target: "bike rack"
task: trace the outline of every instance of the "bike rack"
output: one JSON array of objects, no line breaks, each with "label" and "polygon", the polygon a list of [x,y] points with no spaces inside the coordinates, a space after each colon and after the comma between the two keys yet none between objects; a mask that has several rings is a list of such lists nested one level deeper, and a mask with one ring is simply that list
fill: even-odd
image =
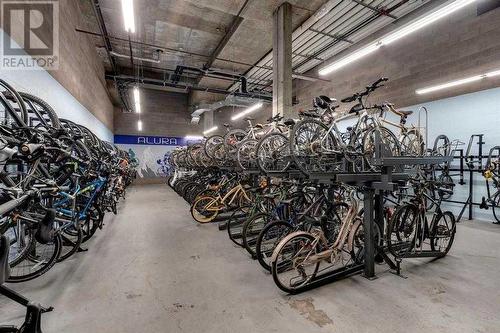
[{"label": "bike rack", "polygon": [[[383,233],[384,228],[383,221],[384,209],[383,194],[387,191],[394,191],[410,177],[411,172],[404,172],[404,166],[431,165],[450,163],[454,156],[429,156],[419,157],[391,156],[390,152],[381,141],[379,135],[375,135],[376,154],[375,165],[381,168],[379,172],[344,173],[316,173],[309,175],[308,179],[323,183],[336,183],[340,182],[361,188],[364,196],[364,208],[363,227],[365,239],[364,256],[364,262],[347,265],[318,275],[307,285],[294,291],[294,293],[298,293],[363,272],[364,277],[371,280],[376,278],[375,261],[385,261],[399,276],[401,271],[400,264],[403,258],[395,258],[395,262],[390,258],[383,246],[375,244],[374,226],[376,222]],[[403,257],[422,258],[439,257],[443,254],[438,251],[422,250]]]}]

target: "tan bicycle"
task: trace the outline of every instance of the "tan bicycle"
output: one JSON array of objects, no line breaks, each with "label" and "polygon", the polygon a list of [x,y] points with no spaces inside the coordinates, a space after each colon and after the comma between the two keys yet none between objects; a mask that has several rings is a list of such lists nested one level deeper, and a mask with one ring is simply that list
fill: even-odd
[{"label": "tan bicycle", "polygon": [[[350,201],[350,207],[344,218],[337,237],[333,243],[328,243],[322,228],[313,228],[311,232],[299,231],[292,233],[281,240],[273,252],[271,267],[273,278],[277,286],[282,290],[289,293],[294,293],[312,282],[319,272],[360,263],[363,259],[363,242],[364,238],[362,218],[358,215],[359,204],[355,197],[355,190],[351,190],[349,195]],[[327,267],[320,268],[321,262],[325,262]]]},{"label": "tan bicycle", "polygon": [[219,193],[215,195],[207,195],[198,197],[191,206],[191,215],[198,223],[205,223],[212,222],[217,217],[219,213],[227,211],[235,208],[249,206],[252,201],[251,196],[245,187],[240,183],[237,184],[223,196]]}]

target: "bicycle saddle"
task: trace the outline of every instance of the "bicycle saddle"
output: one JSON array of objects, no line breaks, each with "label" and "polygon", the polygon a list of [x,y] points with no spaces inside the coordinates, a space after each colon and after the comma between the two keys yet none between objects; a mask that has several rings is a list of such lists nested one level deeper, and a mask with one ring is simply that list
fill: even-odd
[{"label": "bicycle saddle", "polygon": [[46,244],[50,242],[54,239],[54,226],[53,228],[56,213],[54,209],[49,209],[44,217],[40,222],[39,227],[35,233],[35,237],[38,242],[42,244]]},{"label": "bicycle saddle", "polygon": [[254,124],[254,129],[262,129],[265,127],[261,124],[256,124],[255,126]]},{"label": "bicycle saddle", "polygon": [[243,119],[246,121],[250,121],[255,120],[255,118],[247,117]]},{"label": "bicycle saddle", "polygon": [[337,100],[333,99],[332,99],[327,96],[323,95],[320,96],[315,98],[314,102],[316,106],[317,106],[320,108],[325,109],[334,102]]},{"label": "bicycle saddle", "polygon": [[295,125],[295,121],[292,119],[287,119],[283,121],[284,125],[288,126],[292,126]]},{"label": "bicycle saddle", "polygon": [[227,128],[231,127],[230,126],[230,124],[226,123],[224,123],[223,126]]},{"label": "bicycle saddle", "polygon": [[8,262],[9,250],[9,242],[6,236],[2,235],[1,237],[0,235],[0,285],[2,285],[7,279],[10,275],[10,271]]},{"label": "bicycle saddle", "polygon": [[413,114],[413,111],[409,111],[399,110],[398,112],[403,115],[405,116],[409,116],[409,115]]}]

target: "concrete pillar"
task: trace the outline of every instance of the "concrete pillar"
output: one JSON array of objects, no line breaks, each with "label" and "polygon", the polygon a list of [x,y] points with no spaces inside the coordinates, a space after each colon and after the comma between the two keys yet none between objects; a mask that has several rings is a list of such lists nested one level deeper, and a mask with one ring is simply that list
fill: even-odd
[{"label": "concrete pillar", "polygon": [[[208,111],[203,113],[203,131],[205,131],[213,127],[214,125],[214,111]],[[211,134],[213,134],[212,132]]]},{"label": "concrete pillar", "polygon": [[292,106],[292,5],[286,1],[274,12],[273,17],[273,115],[280,114],[286,118],[293,117]]}]

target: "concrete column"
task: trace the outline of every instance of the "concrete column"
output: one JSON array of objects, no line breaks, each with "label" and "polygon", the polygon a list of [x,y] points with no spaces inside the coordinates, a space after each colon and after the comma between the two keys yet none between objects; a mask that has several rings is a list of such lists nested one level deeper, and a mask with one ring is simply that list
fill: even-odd
[{"label": "concrete column", "polygon": [[208,111],[203,113],[203,131],[205,131],[213,127],[214,125],[214,111]]},{"label": "concrete column", "polygon": [[273,115],[280,114],[286,118],[293,117],[292,106],[292,5],[286,1],[274,12],[273,17]]}]

